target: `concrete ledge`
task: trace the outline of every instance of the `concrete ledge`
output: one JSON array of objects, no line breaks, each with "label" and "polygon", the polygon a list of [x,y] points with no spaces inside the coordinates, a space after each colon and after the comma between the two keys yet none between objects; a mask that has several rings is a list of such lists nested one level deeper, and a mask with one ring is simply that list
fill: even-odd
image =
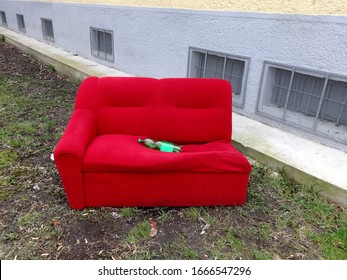
[{"label": "concrete ledge", "polygon": [[[268,125],[259,122],[243,116],[233,113],[233,144],[244,153],[258,161],[267,165],[272,168],[277,169],[285,167],[287,174],[297,181],[304,184],[311,185],[320,191],[322,195],[335,202],[347,208],[347,154],[341,151],[321,144]],[[35,40],[0,27],[0,34],[3,34],[8,42],[14,45],[21,50],[32,55],[44,63],[53,65],[57,71],[68,75],[78,80],[82,80],[88,76],[132,76],[130,75],[80,57],[61,49]]]},{"label": "concrete ledge", "polygon": [[233,113],[233,137],[234,145],[245,154],[274,169],[285,168],[288,175],[298,182],[312,186],[329,199],[347,208],[347,154],[342,151],[323,145],[319,143],[296,135],[237,114]]},{"label": "concrete ledge", "polygon": [[15,46],[22,51],[31,55],[43,63],[51,65],[59,72],[67,75],[79,81],[81,81],[89,76],[131,76],[131,75],[86,59],[73,54],[60,48],[40,42],[36,40],[14,32],[4,28],[0,27],[0,34],[4,35],[6,42],[7,42]]}]

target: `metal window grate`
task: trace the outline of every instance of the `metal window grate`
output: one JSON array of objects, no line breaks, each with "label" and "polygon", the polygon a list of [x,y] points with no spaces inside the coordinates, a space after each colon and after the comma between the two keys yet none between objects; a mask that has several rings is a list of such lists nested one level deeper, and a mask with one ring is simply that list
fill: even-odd
[{"label": "metal window grate", "polygon": [[113,47],[113,32],[108,30],[106,30],[90,27],[91,33],[91,52],[93,56],[110,61],[114,62]]},{"label": "metal window grate", "polygon": [[290,84],[292,73],[289,71],[278,69],[275,75],[275,82],[273,85],[272,101],[274,105],[277,105],[278,107],[305,114],[305,115],[316,116],[317,114],[318,107],[321,94],[324,84],[324,79],[322,78],[307,75],[298,73],[294,74],[291,86],[290,88]]},{"label": "metal window grate", "polygon": [[41,18],[42,34],[44,39],[48,41],[55,42],[53,27],[53,23],[51,19],[49,19]]},{"label": "metal window grate", "polygon": [[272,88],[271,103],[281,108],[285,106],[286,99],[288,92],[291,75],[290,71],[283,70],[281,69],[277,69],[275,73],[274,83],[273,84]]},{"label": "metal window grate", "polygon": [[347,125],[347,82],[343,82],[339,81],[329,80],[326,92],[324,94],[322,106],[320,114],[320,119],[325,120],[331,121],[336,123],[336,125]]},{"label": "metal window grate", "polygon": [[6,27],[8,26],[6,17],[6,13],[4,11],[0,11],[0,21],[1,25]]},{"label": "metal window grate", "polygon": [[246,72],[245,70],[248,65],[248,59],[234,56],[228,54],[204,50],[194,48],[190,48],[190,56],[188,70],[188,77],[205,78],[218,78],[228,80],[232,85],[233,89],[234,103],[236,105],[242,106],[243,100],[242,96],[245,89]]},{"label": "metal window grate", "polygon": [[236,95],[240,95],[242,86],[244,70],[244,66],[245,62],[233,59],[228,57],[227,55],[221,56],[215,54],[207,53],[209,52],[203,53],[194,51],[193,54],[197,56],[195,68],[196,68],[196,73],[195,77],[202,78],[216,78],[225,79],[229,81],[233,86],[233,91]]},{"label": "metal window grate", "polygon": [[321,77],[320,75],[311,75],[298,72],[294,69],[292,70],[285,70],[280,68],[270,67],[274,70],[274,74],[270,102],[279,108],[283,108],[283,120],[286,121],[286,114],[287,110],[301,113],[308,116],[312,116],[323,121],[333,122],[337,125],[347,125],[347,82],[333,80],[330,76]]},{"label": "metal window grate", "polygon": [[224,78],[230,81],[230,82],[233,86],[233,90],[237,96],[241,94],[243,80],[243,76],[244,72],[245,62],[237,60],[227,58],[226,65],[225,74]]},{"label": "metal window grate", "polygon": [[20,32],[26,33],[25,23],[24,20],[24,16],[21,14],[16,14],[17,23],[18,29]]}]

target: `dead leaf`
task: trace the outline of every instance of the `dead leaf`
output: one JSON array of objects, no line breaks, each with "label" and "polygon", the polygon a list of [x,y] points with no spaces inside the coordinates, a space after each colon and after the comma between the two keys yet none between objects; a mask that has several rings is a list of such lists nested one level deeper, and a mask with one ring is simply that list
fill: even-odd
[{"label": "dead leaf", "polygon": [[54,220],[53,223],[54,226],[60,226],[61,224],[61,220]]},{"label": "dead leaf", "polygon": [[153,238],[154,237],[156,236],[158,232],[157,229],[157,223],[151,218],[149,218],[149,223],[151,227],[151,229],[149,235],[149,236]]}]

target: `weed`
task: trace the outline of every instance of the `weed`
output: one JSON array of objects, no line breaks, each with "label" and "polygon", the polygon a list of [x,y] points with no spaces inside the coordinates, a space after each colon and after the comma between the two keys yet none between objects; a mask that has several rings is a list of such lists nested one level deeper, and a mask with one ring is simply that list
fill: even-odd
[{"label": "weed", "polygon": [[137,214],[137,209],[133,207],[124,207],[126,208],[122,208],[120,212],[121,216],[125,218],[130,218]]},{"label": "weed", "polygon": [[274,259],[274,257],[272,253],[264,251],[254,250],[252,253],[251,259],[258,260],[270,260]]},{"label": "weed", "polygon": [[28,134],[32,134],[36,132],[38,127],[36,123],[32,121],[24,121],[17,124],[17,130],[19,133]]},{"label": "weed", "polygon": [[346,260],[347,258],[347,227],[344,228],[334,232],[317,235],[313,236],[313,239],[317,242],[318,242],[324,255],[325,260],[326,259],[333,260]]},{"label": "weed", "polygon": [[168,251],[170,252],[174,252],[179,255],[179,259],[184,259],[195,260],[199,258],[199,254],[198,253],[189,243],[186,239],[182,237],[178,237],[174,242],[169,245]]},{"label": "weed", "polygon": [[268,241],[272,238],[270,238],[271,232],[271,228],[270,224],[265,222],[260,222],[257,228],[257,233],[259,237],[261,237],[262,240]]},{"label": "weed", "polygon": [[291,211],[284,211],[284,213],[279,214],[276,218],[275,225],[276,223],[276,228],[280,231],[284,230],[289,227],[289,228],[295,226],[295,218]]},{"label": "weed", "polygon": [[244,243],[238,239],[235,235],[235,231],[233,229],[229,229],[229,231],[228,231],[225,239],[229,244],[229,245],[235,253],[240,253],[245,247]]},{"label": "weed", "polygon": [[131,229],[126,238],[126,241],[129,242],[137,244],[149,238],[150,228],[148,221],[143,221],[135,226],[135,227]]},{"label": "weed", "polygon": [[169,211],[167,211],[160,209],[159,214],[159,221],[160,219],[162,223],[164,223],[170,221],[171,217],[171,215]]},{"label": "weed", "polygon": [[33,211],[33,212],[26,214],[20,217],[19,216],[18,223],[20,226],[33,225],[38,219],[42,218],[43,214],[37,211]]},{"label": "weed", "polygon": [[194,260],[198,259],[198,254],[194,249],[189,246],[185,244],[184,244],[180,247],[182,258],[185,259]]},{"label": "weed", "polygon": [[10,165],[16,160],[17,156],[16,152],[11,150],[3,150],[5,151],[0,151],[0,168],[5,168]]},{"label": "weed", "polygon": [[0,178],[0,202],[1,202],[11,197],[12,193],[10,189],[9,191],[8,185],[9,183],[8,181],[10,180],[6,179]]},{"label": "weed", "polygon": [[5,241],[14,241],[19,239],[21,237],[16,233],[10,232],[6,234],[1,238]]},{"label": "weed", "polygon": [[56,121],[47,116],[44,116],[42,119],[43,124],[46,129],[50,129],[55,127],[56,125]]},{"label": "weed", "polygon": [[137,260],[148,260],[152,259],[156,257],[156,254],[147,246],[136,246],[133,252],[130,254],[128,258],[134,259]]},{"label": "weed", "polygon": [[56,71],[55,67],[51,64],[50,63],[47,67],[50,72],[55,73]]},{"label": "weed", "polygon": [[185,209],[184,210],[184,216],[188,219],[192,220],[197,221],[201,214],[202,208],[200,207],[190,207]]}]

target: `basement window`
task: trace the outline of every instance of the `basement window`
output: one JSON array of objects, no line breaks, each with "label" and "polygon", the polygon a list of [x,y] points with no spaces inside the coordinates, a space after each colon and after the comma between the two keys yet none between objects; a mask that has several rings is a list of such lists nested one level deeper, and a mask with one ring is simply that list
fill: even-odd
[{"label": "basement window", "polygon": [[6,27],[8,26],[7,24],[6,13],[4,11],[0,11],[0,22],[2,26]]},{"label": "basement window", "polygon": [[194,48],[189,49],[188,73],[188,77],[205,78],[215,78],[224,79],[230,82],[232,86],[233,96],[233,104],[239,107],[243,107],[244,103],[245,91],[247,75],[249,63],[249,58],[218,52]]},{"label": "basement window", "polygon": [[53,23],[51,19],[41,18],[42,34],[44,39],[51,42],[55,42],[53,26]]},{"label": "basement window", "polygon": [[262,113],[281,122],[299,127],[343,141],[347,141],[347,77],[343,77],[333,74],[314,71],[288,66],[269,63],[265,63],[263,80],[258,105],[258,112]]},{"label": "basement window", "polygon": [[91,27],[90,29],[91,47],[91,54],[96,57],[109,61],[113,62],[114,60],[113,43],[113,32],[109,30],[100,29]]},{"label": "basement window", "polygon": [[26,33],[25,23],[24,20],[24,16],[21,14],[16,14],[16,15],[18,30],[23,33]]}]

